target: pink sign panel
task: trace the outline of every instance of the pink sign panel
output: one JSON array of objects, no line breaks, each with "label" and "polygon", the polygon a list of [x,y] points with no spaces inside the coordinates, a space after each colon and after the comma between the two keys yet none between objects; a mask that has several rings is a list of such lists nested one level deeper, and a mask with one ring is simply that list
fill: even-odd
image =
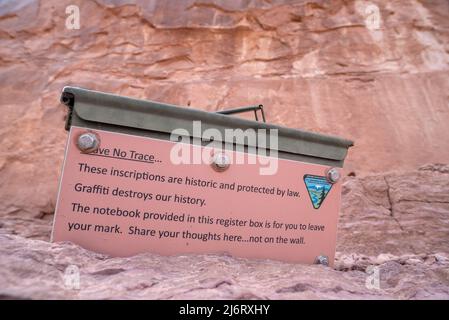
[{"label": "pink sign panel", "polygon": [[[312,264],[321,256],[326,257],[332,266],[334,260],[337,222],[340,205],[341,181],[331,185],[325,178],[326,166],[282,159],[278,159],[276,175],[260,175],[261,163],[231,164],[227,170],[220,172],[207,163],[193,164],[176,164],[171,156],[176,142],[77,127],[72,127],[69,135],[57,203],[52,236],[52,241],[72,241],[87,249],[115,256],[129,256],[144,252],[168,255],[195,253],[226,253],[234,256],[259,259],[271,259]],[[85,132],[93,132],[101,140],[98,149],[91,153],[82,153],[77,146],[77,138]],[[188,145],[192,152],[208,148]],[[225,150],[232,160],[238,152]]]}]

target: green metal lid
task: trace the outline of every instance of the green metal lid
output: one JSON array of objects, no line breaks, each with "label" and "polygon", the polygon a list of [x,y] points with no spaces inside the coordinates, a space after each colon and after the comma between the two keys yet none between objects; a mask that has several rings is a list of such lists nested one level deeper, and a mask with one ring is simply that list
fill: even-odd
[{"label": "green metal lid", "polygon": [[[222,142],[235,143],[235,141],[226,141],[225,129],[266,129],[268,135],[270,129],[278,129],[278,151],[340,161],[346,157],[348,148],[353,146],[353,142],[342,138],[283,127],[262,122],[254,121],[223,114],[213,113],[187,107],[183,107],[146,100],[141,100],[95,91],[74,87],[65,87],[62,92],[61,101],[70,107],[72,112],[85,121],[165,133],[170,134],[174,129],[182,128],[191,133],[193,132],[193,121],[201,121],[201,126],[203,131],[210,128],[218,129],[224,138]],[[66,128],[70,128],[70,115]],[[246,140],[245,145],[249,146]]]}]

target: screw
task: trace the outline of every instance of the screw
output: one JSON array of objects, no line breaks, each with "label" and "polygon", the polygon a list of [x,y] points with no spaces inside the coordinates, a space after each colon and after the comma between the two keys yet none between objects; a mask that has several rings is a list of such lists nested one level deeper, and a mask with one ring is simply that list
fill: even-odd
[{"label": "screw", "polygon": [[314,263],[317,264],[323,265],[325,266],[329,266],[329,260],[327,256],[323,255],[318,255],[320,256],[317,256]]},{"label": "screw", "polygon": [[229,168],[230,164],[230,159],[228,155],[224,153],[218,153],[213,156],[212,165],[212,167],[217,171],[221,172],[226,170]]},{"label": "screw", "polygon": [[80,135],[77,140],[77,147],[84,153],[89,153],[94,151],[98,148],[99,144],[99,139],[97,135],[91,132],[87,132]]},{"label": "screw", "polygon": [[326,173],[326,177],[329,182],[333,184],[337,182],[340,178],[340,173],[338,169],[336,168],[329,168]]}]

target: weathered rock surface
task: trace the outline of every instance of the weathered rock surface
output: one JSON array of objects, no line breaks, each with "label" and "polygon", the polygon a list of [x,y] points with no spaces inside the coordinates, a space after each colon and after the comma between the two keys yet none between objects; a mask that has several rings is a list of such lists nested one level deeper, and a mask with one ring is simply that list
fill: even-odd
[{"label": "weathered rock surface", "polygon": [[[359,255],[339,255],[336,270],[316,265],[310,266],[290,264],[266,260],[250,260],[214,255],[189,255],[173,257],[166,257],[150,254],[143,254],[127,258],[111,258],[90,252],[70,243],[53,244],[38,240],[31,240],[11,235],[0,235],[0,298],[29,299],[203,299],[426,299],[449,299],[449,259],[447,253],[397,256],[391,255],[380,255],[376,258]],[[377,267],[379,274],[379,287],[374,287],[369,285],[372,274],[369,268]],[[67,279],[74,273],[67,271],[74,266],[79,270],[79,283],[79,288],[73,280]]]},{"label": "weathered rock surface", "polygon": [[[127,258],[113,258],[90,252],[70,243],[48,243],[51,226],[51,216],[45,215],[40,219],[28,219],[8,216],[3,218],[0,230],[0,298],[75,298],[196,299],[373,299],[449,299],[449,249],[447,245],[449,237],[449,165],[427,165],[418,170],[399,174],[377,175],[347,178],[343,190],[343,205],[339,225],[336,263],[334,269],[318,266],[297,265],[267,260],[256,261],[215,255],[189,255],[173,257],[163,257],[149,253]],[[77,266],[80,276],[80,290],[72,289],[64,276],[68,266]],[[376,272],[379,276],[379,282],[370,281]]]},{"label": "weathered rock surface", "polygon": [[397,255],[408,253],[417,254],[442,251],[449,254],[449,165],[428,165],[422,167],[418,170],[401,173],[393,173],[385,175],[374,175],[361,178],[348,178],[343,186],[342,195],[342,211],[339,226],[338,249],[344,252],[355,252],[368,255],[377,255],[383,253],[391,253]]},{"label": "weathered rock surface", "polygon": [[[198,107],[209,110],[262,103],[266,106],[268,120],[282,125],[344,136],[357,141],[347,160],[347,172],[365,173],[415,168],[428,162],[449,162],[449,141],[446,137],[449,118],[449,46],[449,5],[447,1],[287,1],[195,1],[98,0],[94,1],[52,0],[2,0],[0,7],[0,214],[34,217],[53,212],[66,135],[63,126],[65,109],[58,104],[60,90],[66,85],[75,85],[124,95]],[[80,5],[80,30],[66,29],[66,7],[73,4]]]}]

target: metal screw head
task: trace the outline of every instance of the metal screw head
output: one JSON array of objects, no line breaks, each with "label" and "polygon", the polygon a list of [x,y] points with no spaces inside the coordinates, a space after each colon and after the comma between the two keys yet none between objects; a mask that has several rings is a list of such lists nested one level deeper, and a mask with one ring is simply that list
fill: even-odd
[{"label": "metal screw head", "polygon": [[326,173],[326,177],[329,182],[333,184],[337,182],[340,178],[340,173],[338,169],[336,168],[329,168]]},{"label": "metal screw head", "polygon": [[214,155],[212,161],[212,166],[216,171],[220,171],[220,172],[224,171],[228,169],[230,165],[230,159],[228,155],[220,152]]},{"label": "metal screw head", "polygon": [[100,141],[97,135],[91,132],[87,132],[78,136],[77,142],[77,146],[81,151],[85,153],[89,153],[94,151],[98,148]]},{"label": "metal screw head", "polygon": [[314,263],[317,264],[323,265],[325,266],[329,266],[329,260],[327,256],[323,255],[318,255],[320,256],[317,256]]}]

